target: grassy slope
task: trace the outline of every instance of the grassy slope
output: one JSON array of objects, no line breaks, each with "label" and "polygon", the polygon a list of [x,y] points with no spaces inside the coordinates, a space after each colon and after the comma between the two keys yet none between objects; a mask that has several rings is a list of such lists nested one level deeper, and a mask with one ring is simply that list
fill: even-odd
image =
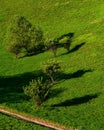
[{"label": "grassy slope", "polygon": [[30,123],[17,119],[10,117],[6,115],[0,114],[0,130],[34,130],[32,129],[37,130],[49,130],[45,128],[34,124]]},{"label": "grassy slope", "polygon": [[[59,2],[59,0],[54,0],[54,2],[51,0],[40,0],[39,2],[36,0],[18,0],[18,2],[11,0],[6,1],[2,0],[0,2],[0,64],[0,97],[0,103],[2,104],[34,115],[40,117],[68,126],[74,126],[74,127],[86,130],[103,130],[104,128],[103,124],[104,120],[104,111],[103,113],[104,105],[104,68],[104,37],[104,30],[103,32],[104,24],[104,4],[103,0],[66,0]],[[34,76],[33,71],[35,71],[35,74],[39,72],[37,71],[40,67],[41,62],[48,59],[52,57],[50,53],[48,52],[43,53],[36,56],[28,57],[21,59],[17,60],[13,59],[13,55],[7,52],[5,48],[5,40],[6,29],[8,25],[10,18],[15,14],[20,14],[26,16],[33,24],[41,26],[44,31],[46,37],[51,38],[57,37],[61,35],[66,33],[71,32],[75,33],[74,39],[71,47],[72,49],[77,45],[85,41],[85,44],[78,48],[74,51],[66,55],[61,55],[65,53],[65,50],[63,49],[58,50],[58,54],[57,59],[61,60],[64,67],[64,72],[68,74],[72,74],[69,79],[62,80],[58,84],[54,86],[53,91],[54,94],[53,97],[46,101],[44,109],[34,109],[34,105],[27,101],[22,91],[22,86],[26,85]],[[57,104],[55,108],[50,106],[56,104]],[[73,74],[76,72],[76,79]],[[74,101],[70,100],[74,98]]]}]

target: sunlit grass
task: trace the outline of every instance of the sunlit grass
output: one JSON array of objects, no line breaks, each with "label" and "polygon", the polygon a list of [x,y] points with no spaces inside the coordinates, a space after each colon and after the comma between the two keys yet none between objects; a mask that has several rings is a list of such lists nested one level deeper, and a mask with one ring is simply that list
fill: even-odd
[{"label": "sunlit grass", "polygon": [[[33,115],[39,117],[67,126],[71,126],[83,130],[103,130],[104,128],[103,124],[104,120],[104,102],[104,64],[104,22],[104,4],[103,0],[74,0],[76,1],[68,0],[64,0],[60,2],[59,0],[38,0],[19,0],[16,2],[13,0],[1,0],[0,3],[0,101],[1,105],[7,106]],[[58,50],[56,59],[60,61],[63,67],[63,73],[69,75],[69,79],[67,75],[67,77],[61,76],[59,81],[57,81],[57,84],[53,86],[51,95],[49,99],[44,103],[42,108],[38,109],[35,106],[23,93],[23,86],[27,85],[39,72],[38,70],[41,69],[42,62],[52,58],[51,52],[45,52],[35,56],[20,58],[22,59],[15,59],[6,49],[6,43],[5,38],[6,34],[6,30],[8,26],[10,18],[15,14],[23,15],[31,21],[35,25],[40,26],[43,30],[44,36],[50,38],[54,38],[70,32],[74,33],[73,41],[71,45],[71,52],[68,54],[66,54],[66,50],[62,48]]]},{"label": "sunlit grass", "polygon": [[33,130],[48,130],[48,128],[45,128],[41,126],[31,123],[29,123],[25,121],[13,118],[3,114],[0,114],[0,129],[3,130],[29,130],[27,129],[31,130],[35,129]]}]

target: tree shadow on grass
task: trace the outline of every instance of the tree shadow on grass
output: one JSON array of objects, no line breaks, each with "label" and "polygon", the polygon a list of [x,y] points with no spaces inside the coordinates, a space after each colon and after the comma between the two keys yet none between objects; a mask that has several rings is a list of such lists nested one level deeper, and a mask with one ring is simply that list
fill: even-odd
[{"label": "tree shadow on grass", "polygon": [[24,96],[23,90],[23,86],[24,86],[28,85],[31,80],[34,79],[35,79],[43,74],[41,71],[33,71],[35,72],[30,72],[26,73],[13,76],[4,77],[0,77],[0,103],[10,102],[13,103],[17,102],[21,102],[25,100],[27,100],[28,97],[25,95]]},{"label": "tree shadow on grass", "polygon": [[65,80],[73,78],[78,78],[82,77],[85,73],[90,72],[92,72],[92,70],[90,69],[86,70],[79,70],[73,73],[69,74],[61,73],[63,72],[57,73],[57,80],[63,80],[64,79]]},{"label": "tree shadow on grass", "polygon": [[65,88],[56,88],[52,90],[49,96],[49,98],[53,98],[56,97],[61,93],[65,91]]},{"label": "tree shadow on grass", "polygon": [[77,45],[71,50],[70,50],[69,54],[70,53],[74,52],[78,50],[84,45],[85,45],[85,42],[82,42],[84,43],[79,43],[81,44]]},{"label": "tree shadow on grass", "polygon": [[[0,77],[0,103],[14,103],[26,101],[29,98],[24,94],[23,90],[23,86],[24,86],[28,85],[31,80],[34,79],[38,78],[38,77],[42,76],[46,77],[44,78],[46,81],[47,77],[46,75],[41,72],[43,71],[33,71],[35,72],[30,72],[26,73],[13,76],[4,77]],[[82,76],[87,72],[91,72],[91,70],[78,70],[78,71],[71,74],[66,74],[62,73],[58,74],[58,80],[67,79],[65,80],[72,78],[77,78]],[[64,90],[54,90],[52,94],[50,95],[54,97],[56,95],[62,92]]]},{"label": "tree shadow on grass", "polygon": [[55,41],[57,41],[57,42],[62,39],[66,37],[73,38],[74,36],[74,32],[69,32],[69,33],[61,35],[60,37],[56,38],[55,37]]},{"label": "tree shadow on grass", "polygon": [[72,49],[68,52],[62,54],[62,55],[66,55],[67,54],[72,53],[79,50],[84,44],[85,46],[85,42],[81,43],[77,45]]},{"label": "tree shadow on grass", "polygon": [[80,97],[75,98],[66,100],[65,101],[58,104],[51,105],[51,107],[64,107],[78,105],[83,104],[88,102],[93,99],[97,98],[100,94],[101,93],[94,93],[96,94],[91,94]]}]

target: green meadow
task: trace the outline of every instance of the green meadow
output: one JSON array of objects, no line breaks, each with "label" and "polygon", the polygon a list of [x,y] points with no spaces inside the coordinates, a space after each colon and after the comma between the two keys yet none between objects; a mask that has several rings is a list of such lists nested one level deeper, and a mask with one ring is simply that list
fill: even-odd
[{"label": "green meadow", "polygon": [[47,129],[41,126],[30,123],[17,119],[10,117],[6,115],[0,114],[0,130],[34,130],[32,129],[37,130],[49,130],[47,127]]},{"label": "green meadow", "polygon": [[[79,130],[104,130],[104,1],[102,0],[53,0],[14,0],[0,0],[0,106],[11,108],[18,111],[46,120],[68,127],[76,128]],[[15,15],[21,15],[26,17],[33,25],[41,27],[43,31],[45,38],[50,39],[59,37],[64,34],[70,33],[74,33],[73,42],[72,40],[70,53],[67,54],[65,49],[63,48],[58,49],[57,55],[56,59],[60,61],[62,66],[63,72],[61,73],[57,82],[52,88],[51,94],[42,107],[36,108],[33,102],[24,94],[23,90],[23,86],[28,85],[31,80],[40,75],[40,71],[42,62],[52,58],[51,52],[47,51],[43,53],[37,55],[25,57],[19,59],[15,59],[13,54],[9,53],[6,48],[6,35],[7,29],[11,19]],[[4,115],[0,115],[0,120],[5,119],[5,123],[9,120],[13,121],[13,125],[22,124],[22,121],[18,121],[9,117],[4,117]],[[30,124],[29,127],[35,127]],[[7,126],[8,128],[11,126]],[[18,126],[14,126],[14,128]]]}]

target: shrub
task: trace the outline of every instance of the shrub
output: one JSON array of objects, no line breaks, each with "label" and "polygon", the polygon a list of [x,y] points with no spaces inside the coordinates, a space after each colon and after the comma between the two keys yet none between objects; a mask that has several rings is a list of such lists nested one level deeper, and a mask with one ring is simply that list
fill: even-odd
[{"label": "shrub", "polygon": [[41,68],[43,68],[43,72],[48,76],[49,76],[50,79],[52,84],[54,84],[55,80],[55,77],[56,73],[60,71],[61,67],[59,62],[55,60],[48,60],[47,62],[43,63],[43,67]]},{"label": "shrub", "polygon": [[30,84],[22,89],[24,89],[24,93],[28,96],[31,97],[32,100],[35,101],[37,106],[40,106],[47,98],[50,92],[50,88],[51,88],[50,84],[47,82],[49,81],[45,82],[44,81],[42,77],[35,80],[33,80],[29,83]]}]

